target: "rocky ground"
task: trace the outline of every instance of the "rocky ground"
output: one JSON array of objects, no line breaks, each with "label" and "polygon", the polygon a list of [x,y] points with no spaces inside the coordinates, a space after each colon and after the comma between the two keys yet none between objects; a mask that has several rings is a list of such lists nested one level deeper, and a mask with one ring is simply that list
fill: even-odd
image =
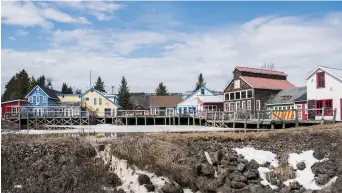
[{"label": "rocky ground", "polygon": [[[342,191],[342,125],[325,125],[305,129],[274,132],[246,133],[225,133],[155,134],[124,137],[113,142],[112,151],[114,156],[125,160],[141,169],[152,172],[158,175],[167,177],[175,185],[165,185],[179,188],[168,189],[161,192],[182,192],[182,187],[190,187],[192,191],[209,192],[279,192],[283,193],[292,192],[332,192],[337,193]],[[313,149],[313,158],[323,161],[314,164],[311,168],[316,184],[321,187],[335,177],[339,177],[332,186],[325,187],[320,190],[307,190],[296,181],[289,182],[289,186],[284,185],[285,181],[296,178],[296,172],[306,168],[305,162],[299,162],[295,168],[288,164],[289,153],[300,153]],[[244,147],[253,147],[260,150],[270,151],[277,155],[279,166],[275,167],[266,162],[262,164],[258,163],[254,160],[247,160],[232,149]],[[271,171],[266,173],[265,177],[269,184],[261,183],[263,180],[258,171],[261,167]],[[206,151],[210,158],[209,162],[205,155]],[[277,189],[272,189],[271,186],[277,186]]]}]

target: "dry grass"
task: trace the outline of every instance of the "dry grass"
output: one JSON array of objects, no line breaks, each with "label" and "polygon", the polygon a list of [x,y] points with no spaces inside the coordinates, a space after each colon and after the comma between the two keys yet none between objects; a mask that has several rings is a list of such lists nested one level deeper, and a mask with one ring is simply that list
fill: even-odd
[{"label": "dry grass", "polygon": [[288,165],[290,164],[285,163],[281,163],[278,167],[274,168],[272,168],[274,173],[277,177],[277,178],[283,182],[289,179],[294,179],[296,177],[295,172],[292,167],[292,166]]},{"label": "dry grass", "polygon": [[[171,179],[182,185],[193,187],[195,187],[195,180],[196,174],[194,170],[191,162],[189,162],[189,157],[187,154],[186,144],[173,143],[168,141],[164,141],[156,138],[142,135],[128,137],[122,140],[117,140],[113,142],[112,147],[112,153],[119,158],[127,160],[129,163],[133,163],[139,167],[143,169],[147,166],[152,166],[148,169],[150,170],[158,175],[164,175],[170,179]],[[182,161],[187,160],[187,163]]]}]

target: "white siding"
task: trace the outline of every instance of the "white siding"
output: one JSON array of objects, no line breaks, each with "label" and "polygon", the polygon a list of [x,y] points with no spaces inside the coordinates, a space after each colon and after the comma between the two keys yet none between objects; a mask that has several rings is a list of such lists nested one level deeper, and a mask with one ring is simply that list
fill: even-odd
[{"label": "white siding", "polygon": [[[317,72],[321,72],[323,71],[319,69],[309,77],[307,79],[307,99],[310,100],[316,100],[333,99],[333,106],[334,110],[336,107],[337,111],[336,120],[341,121],[341,113],[340,100],[342,97],[342,81],[332,76],[327,72],[325,72],[325,88],[316,88],[316,74]],[[325,117],[326,120],[330,120],[334,117],[330,116],[329,117]]]}]

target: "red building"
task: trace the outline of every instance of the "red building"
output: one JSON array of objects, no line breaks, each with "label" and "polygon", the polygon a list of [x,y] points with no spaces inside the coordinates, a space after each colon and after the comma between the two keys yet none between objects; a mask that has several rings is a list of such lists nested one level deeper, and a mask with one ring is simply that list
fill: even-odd
[{"label": "red building", "polygon": [[18,114],[16,113],[20,112],[20,107],[26,105],[27,103],[27,101],[26,100],[18,99],[19,100],[15,100],[3,102],[1,104],[1,117],[4,118],[6,114]]}]

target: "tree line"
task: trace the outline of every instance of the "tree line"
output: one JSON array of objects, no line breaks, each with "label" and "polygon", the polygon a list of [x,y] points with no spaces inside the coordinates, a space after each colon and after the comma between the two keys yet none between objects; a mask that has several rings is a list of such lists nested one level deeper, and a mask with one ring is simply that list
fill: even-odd
[{"label": "tree line", "polygon": [[[6,101],[18,99],[23,99],[28,93],[30,91],[37,85],[48,88],[53,89],[52,78],[47,78],[43,75],[42,75],[36,79],[33,75],[30,79],[27,72],[23,68],[23,70],[17,73],[7,82],[5,86],[5,90],[2,96],[2,101]],[[131,103],[130,99],[131,95],[126,78],[123,76],[121,80],[121,84],[118,89],[118,101],[120,105],[123,109],[132,109],[133,105]],[[64,94],[80,94],[83,92],[79,89],[73,90],[72,86],[68,86],[65,82],[62,83],[62,87],[60,92]],[[163,82],[160,82],[155,90],[157,96],[166,96],[170,95],[166,87]],[[105,86],[104,82],[99,75],[93,87],[94,88],[102,92],[106,93]],[[194,91],[206,85],[204,81],[203,75],[201,72],[198,77]]]}]

